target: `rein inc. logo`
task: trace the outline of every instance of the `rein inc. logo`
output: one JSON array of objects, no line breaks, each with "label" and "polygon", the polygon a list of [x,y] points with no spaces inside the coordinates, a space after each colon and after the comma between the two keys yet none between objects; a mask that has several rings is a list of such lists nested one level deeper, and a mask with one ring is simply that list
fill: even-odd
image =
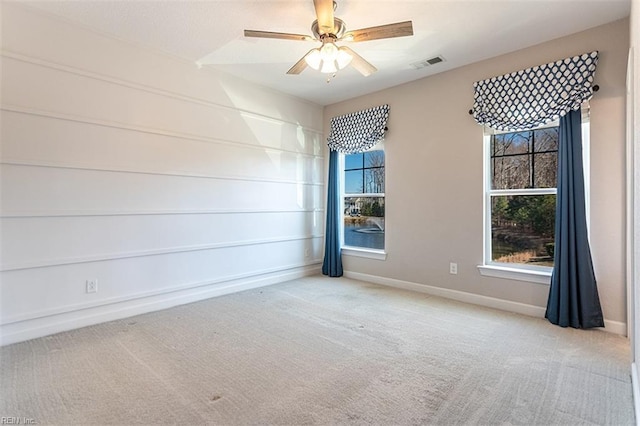
[{"label": "rein inc. logo", "polygon": [[23,417],[7,416],[4,416],[0,417],[0,424],[3,425],[34,425],[38,423],[33,418]]}]

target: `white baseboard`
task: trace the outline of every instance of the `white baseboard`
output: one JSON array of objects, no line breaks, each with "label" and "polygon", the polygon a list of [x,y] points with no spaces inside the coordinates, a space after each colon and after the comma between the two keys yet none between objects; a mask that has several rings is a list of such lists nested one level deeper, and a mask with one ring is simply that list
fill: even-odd
[{"label": "white baseboard", "polygon": [[634,408],[636,421],[636,425],[640,426],[640,386],[637,367],[635,361],[631,366],[632,391],[634,404]]},{"label": "white baseboard", "polygon": [[266,273],[229,281],[223,283],[215,282],[210,285],[184,289],[105,305],[91,307],[14,322],[0,326],[0,346],[16,343],[65,331],[169,308],[175,306],[185,304],[247,290],[271,285],[286,281],[320,273],[319,265],[308,265],[271,273]]},{"label": "white baseboard", "polygon": [[627,337],[627,324],[623,322],[616,321],[604,319],[605,327],[603,330],[609,332],[623,336]]},{"label": "white baseboard", "polygon": [[[345,277],[391,287],[414,291],[455,300],[463,302],[511,312],[535,317],[544,318],[546,309],[542,307],[501,299],[455,290],[437,287],[389,278],[376,276],[357,272],[345,271],[344,274]],[[627,330],[626,323],[608,320],[605,319],[605,326],[604,330],[616,334],[626,336]]]}]

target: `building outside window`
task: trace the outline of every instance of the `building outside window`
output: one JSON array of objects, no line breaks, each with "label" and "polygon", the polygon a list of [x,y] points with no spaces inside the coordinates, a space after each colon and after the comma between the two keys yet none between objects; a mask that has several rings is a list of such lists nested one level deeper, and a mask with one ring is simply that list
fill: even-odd
[{"label": "building outside window", "polygon": [[343,236],[344,246],[357,248],[377,250],[384,250],[385,244],[385,159],[384,150],[378,148],[356,154],[345,154],[343,160],[344,167],[343,226]]}]

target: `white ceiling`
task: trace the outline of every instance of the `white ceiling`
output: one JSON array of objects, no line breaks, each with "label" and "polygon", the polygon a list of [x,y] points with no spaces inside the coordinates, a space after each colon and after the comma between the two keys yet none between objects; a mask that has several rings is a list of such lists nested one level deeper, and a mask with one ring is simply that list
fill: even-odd
[{"label": "white ceiling", "polygon": [[[286,75],[286,71],[317,42],[309,42],[244,38],[243,29],[311,34],[310,26],[315,17],[313,0],[238,0],[108,1],[75,0],[71,1],[30,1],[25,3],[108,34],[192,61],[203,64],[322,105],[326,105],[389,87],[567,35],[628,16],[631,0],[396,0],[339,0],[335,15],[345,21],[348,30],[408,20],[413,20],[414,36],[357,43],[344,42],[378,68],[378,72],[365,78],[351,68],[343,70],[327,85],[325,75],[308,68],[300,75]],[[445,62],[417,70],[409,64],[441,55]]]}]

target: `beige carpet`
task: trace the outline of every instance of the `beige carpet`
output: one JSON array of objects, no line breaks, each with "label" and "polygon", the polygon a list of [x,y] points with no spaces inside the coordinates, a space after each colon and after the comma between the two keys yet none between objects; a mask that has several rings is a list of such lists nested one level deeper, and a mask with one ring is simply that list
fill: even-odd
[{"label": "beige carpet", "polygon": [[563,329],[541,320],[351,280],[312,277],[7,346],[0,349],[1,385],[0,415],[33,419],[39,424],[385,424],[591,424],[634,425],[630,376],[629,345],[625,338],[604,332]]}]

